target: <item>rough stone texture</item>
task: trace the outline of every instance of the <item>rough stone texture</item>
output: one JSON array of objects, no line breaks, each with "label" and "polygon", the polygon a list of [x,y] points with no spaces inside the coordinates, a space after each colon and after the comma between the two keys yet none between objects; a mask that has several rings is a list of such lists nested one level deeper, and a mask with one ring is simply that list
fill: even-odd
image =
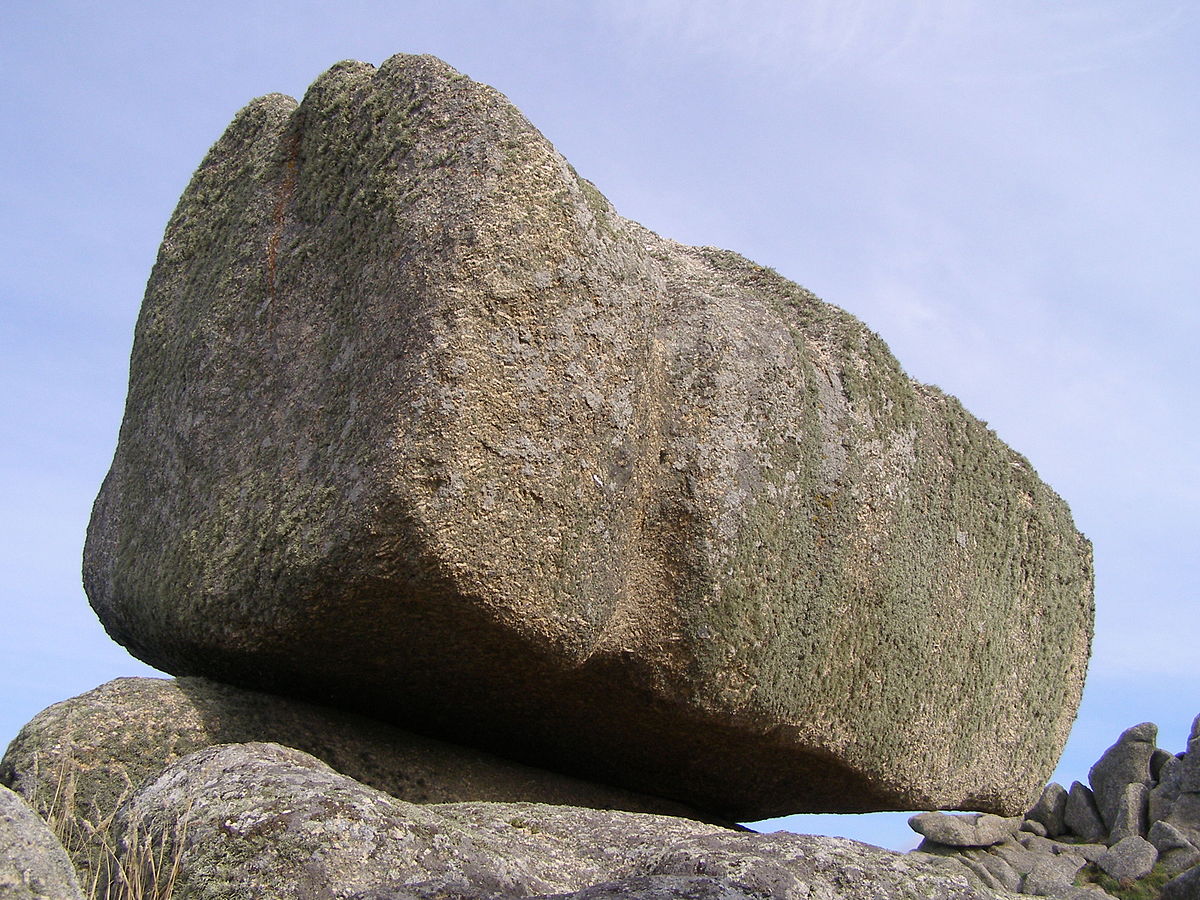
[{"label": "rough stone texture", "polygon": [[1159,861],[1170,875],[1175,875],[1200,864],[1200,850],[1190,846],[1160,852]]},{"label": "rough stone texture", "polygon": [[319,699],[494,749],[503,755],[691,803],[737,821],[811,810],[959,808],[1018,813],[1053,769],[1075,714],[1089,651],[1092,616],[1091,546],[1075,529],[1065,505],[1023,459],[945,393],[909,380],[879,338],[853,318],[772,272],[722,249],[682,247],[622,218],[501,95],[429,57],[395,56],[379,67],[343,62],[318,79],[301,102],[274,94],[247,105],[201,164],[168,226],[137,325],[127,406],[116,456],[96,503],[85,552],[85,587],[106,629],[136,655],[165,670]]},{"label": "rough stone texture", "polygon": [[1161,854],[1173,849],[1186,848],[1194,848],[1188,838],[1176,827],[1167,822],[1157,821],[1150,827],[1147,838]]},{"label": "rough stone texture", "polygon": [[1195,867],[1168,881],[1163,887],[1159,900],[1196,900],[1200,895],[1200,867]]},{"label": "rough stone texture", "polygon": [[987,847],[1011,838],[1018,830],[1022,820],[1018,817],[1006,818],[988,814],[976,815],[954,815],[941,812],[925,812],[913,816],[907,821],[911,828],[929,840],[950,847]]},{"label": "rough stone texture", "polygon": [[1107,750],[1089,771],[1089,782],[1094,795],[1097,808],[1107,829],[1111,830],[1116,822],[1119,807],[1122,802],[1127,784],[1150,784],[1150,761],[1156,747],[1157,727],[1154,723],[1147,722],[1131,727],[1122,733],[1115,744]]},{"label": "rough stone texture", "polygon": [[1045,827],[1046,836],[1057,837],[1063,834],[1065,830],[1064,818],[1068,794],[1067,789],[1055,782],[1050,782],[1043,790],[1038,800],[1026,815],[1027,819],[1038,822]]},{"label": "rough stone texture", "polygon": [[1036,896],[1059,896],[1072,893],[1072,889],[1076,875],[1086,862],[1082,857],[1068,854],[1049,856],[1040,856],[1023,882],[1023,893]]},{"label": "rough stone texture", "polygon": [[311,756],[273,744],[242,744],[208,748],[178,761],[129,800],[117,821],[120,834],[140,833],[173,858],[182,844],[177,895],[219,900],[265,895],[280,900],[303,897],[414,898],[501,898],[574,894],[594,885],[625,884],[595,888],[596,896],[639,896],[638,890],[666,891],[672,882],[637,882],[633,879],[708,878],[713,884],[688,883],[704,898],[735,890],[759,897],[873,900],[880,897],[946,900],[995,900],[999,896],[970,884],[954,865],[937,865],[922,856],[898,854],[843,839],[736,832],[697,822],[654,815],[522,803],[408,804],[339,775]]},{"label": "rough stone texture", "polygon": [[1101,842],[1107,838],[1107,830],[1101,817],[1090,789],[1079,782],[1073,782],[1070,789],[1064,815],[1065,824],[1068,831],[1086,842]]},{"label": "rough stone texture", "polygon": [[61,836],[81,872],[94,869],[98,842],[109,839],[104,824],[135,788],[184,755],[215,744],[268,741],[304,750],[358,781],[410,802],[425,803],[474,800],[527,801],[686,815],[691,812],[679,804],[596,785],[500,759],[483,752],[426,738],[376,721],[314,705],[224,685],[201,678],[163,679],[121,678],[44,710],[21,730],[0,762],[0,780],[25,796],[44,817],[58,807]]},{"label": "rough stone texture", "polygon": [[1153,753],[1150,760],[1150,776],[1152,781],[1156,782],[1160,780],[1162,768],[1173,756],[1169,751],[1161,748],[1156,748]]},{"label": "rough stone texture", "polygon": [[1115,844],[1127,837],[1134,835],[1142,837],[1146,836],[1148,827],[1147,820],[1147,802],[1149,787],[1144,783],[1132,783],[1126,785],[1116,806],[1108,840],[1110,844]]},{"label": "rough stone texture", "polygon": [[1139,879],[1150,873],[1158,857],[1157,849],[1145,839],[1137,836],[1130,836],[1115,844],[1095,862],[1104,871],[1118,881]]},{"label": "rough stone texture", "polygon": [[84,900],[71,863],[63,847],[45,822],[22,797],[0,785],[0,900]]}]

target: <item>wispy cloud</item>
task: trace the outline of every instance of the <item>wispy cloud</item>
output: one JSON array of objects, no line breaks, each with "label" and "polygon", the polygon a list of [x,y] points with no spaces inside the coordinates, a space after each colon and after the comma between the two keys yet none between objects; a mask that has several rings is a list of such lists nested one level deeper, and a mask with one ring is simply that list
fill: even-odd
[{"label": "wispy cloud", "polygon": [[[1109,58],[1160,36],[1188,14],[1189,6],[1176,1],[1136,4],[1075,0],[1053,3],[1035,2],[997,3],[980,0],[808,0],[798,3],[763,0],[599,0],[598,9],[643,38],[674,45],[685,52],[717,56],[731,63],[804,79],[827,75],[893,78],[939,70],[948,80],[979,79],[1031,80],[1104,66]],[[991,70],[979,66],[982,59],[996,63]]]}]

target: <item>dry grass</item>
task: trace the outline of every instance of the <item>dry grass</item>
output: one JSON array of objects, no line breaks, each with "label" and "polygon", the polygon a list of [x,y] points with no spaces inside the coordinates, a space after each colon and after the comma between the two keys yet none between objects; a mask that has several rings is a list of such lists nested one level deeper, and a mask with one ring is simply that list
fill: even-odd
[{"label": "dry grass", "polygon": [[34,786],[29,799],[67,850],[88,900],[171,900],[178,882],[188,830],[190,806],[167,834],[143,834],[134,826],[117,842],[114,832],[117,812],[132,793],[130,785],[115,799],[110,810],[99,810],[94,802],[88,810],[80,809],[75,784],[76,761],[69,752],[63,752],[51,772],[42,773],[39,758],[34,759]]}]

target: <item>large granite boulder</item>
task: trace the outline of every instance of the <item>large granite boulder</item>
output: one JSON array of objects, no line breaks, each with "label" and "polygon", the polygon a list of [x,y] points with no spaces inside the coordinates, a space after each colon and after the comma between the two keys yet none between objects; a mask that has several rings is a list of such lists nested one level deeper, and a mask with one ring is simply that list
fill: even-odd
[{"label": "large granite boulder", "polygon": [[105,864],[114,841],[110,828],[115,812],[138,788],[183,756],[220,743],[273,742],[311,753],[339,772],[400,799],[416,803],[475,801],[522,801],[693,816],[692,811],[676,803],[590,783],[500,759],[485,752],[434,740],[357,715],[196,678],[177,679],[121,678],[42,711],[22,729],[0,761],[0,782],[14,788],[46,818],[52,818],[77,868],[89,877]]},{"label": "large granite boulder", "polygon": [[880,339],[852,317],[776,274],[725,250],[680,246],[620,217],[503,96],[429,57],[394,56],[381,66],[342,62],[317,80],[301,103],[275,94],[247,105],[203,161],[168,226],[136,329],[128,402],[115,459],[95,505],[85,552],[85,587],[106,629],[137,656],[160,668],[334,703],[532,762],[680,800],[741,821],[800,811],[959,808],[1014,814],[1025,809],[1057,760],[1078,704],[1093,624],[1090,546],[1028,463],[942,391],[909,380]]},{"label": "large granite boulder", "polygon": [[83,894],[71,863],[63,847],[47,824],[21,796],[0,785],[0,897],[4,900],[83,900]]},{"label": "large granite boulder", "polygon": [[[380,793],[333,771],[313,757],[275,744],[251,743],[211,747],[179,760],[130,798],[117,818],[121,851],[142,847],[178,864],[176,894],[217,900],[264,896],[284,900],[315,897],[496,899],[569,894],[597,886],[585,896],[674,896],[672,885],[699,899],[745,893],[757,898],[837,897],[851,900],[912,896],[940,900],[996,900],[996,894],[971,885],[963,868],[950,861],[898,854],[843,839],[738,832],[679,818],[526,803],[411,804]],[[128,887],[143,890],[153,884],[139,883]]]}]

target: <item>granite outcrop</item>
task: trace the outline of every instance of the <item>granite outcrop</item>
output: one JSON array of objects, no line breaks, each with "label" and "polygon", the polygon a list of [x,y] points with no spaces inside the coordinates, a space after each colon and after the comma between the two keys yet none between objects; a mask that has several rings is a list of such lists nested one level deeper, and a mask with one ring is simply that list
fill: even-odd
[{"label": "granite outcrop", "polygon": [[1028,463],[950,396],[908,378],[881,340],[857,320],[775,273],[726,250],[681,246],[623,218],[502,95],[430,57],[395,56],[380,66],[343,62],[318,78],[301,102],[271,94],[245,107],[203,161],[168,225],[137,324],[127,405],[115,458],[96,502],[85,548],[85,588],[111,636],[157,668],[341,707],[551,770],[670,799],[734,821],[803,811],[968,808],[1010,815],[1024,809],[1060,754],[1079,701],[1092,629],[1092,554],[1063,503]]},{"label": "granite outcrop", "polygon": [[1026,815],[1008,818],[928,812],[912,817],[909,825],[925,838],[917,850],[957,859],[971,869],[984,885],[1040,896],[1071,896],[1084,869],[1104,874],[1117,884],[1137,882],[1157,871],[1172,878],[1162,896],[1175,896],[1181,885],[1194,884],[1200,865],[1200,780],[1191,779],[1200,767],[1200,718],[1195,717],[1185,751],[1175,755],[1156,747],[1157,725],[1145,722],[1126,730],[1089,771],[1089,785],[1074,781],[1069,792],[1057,783],[1050,783]]}]

